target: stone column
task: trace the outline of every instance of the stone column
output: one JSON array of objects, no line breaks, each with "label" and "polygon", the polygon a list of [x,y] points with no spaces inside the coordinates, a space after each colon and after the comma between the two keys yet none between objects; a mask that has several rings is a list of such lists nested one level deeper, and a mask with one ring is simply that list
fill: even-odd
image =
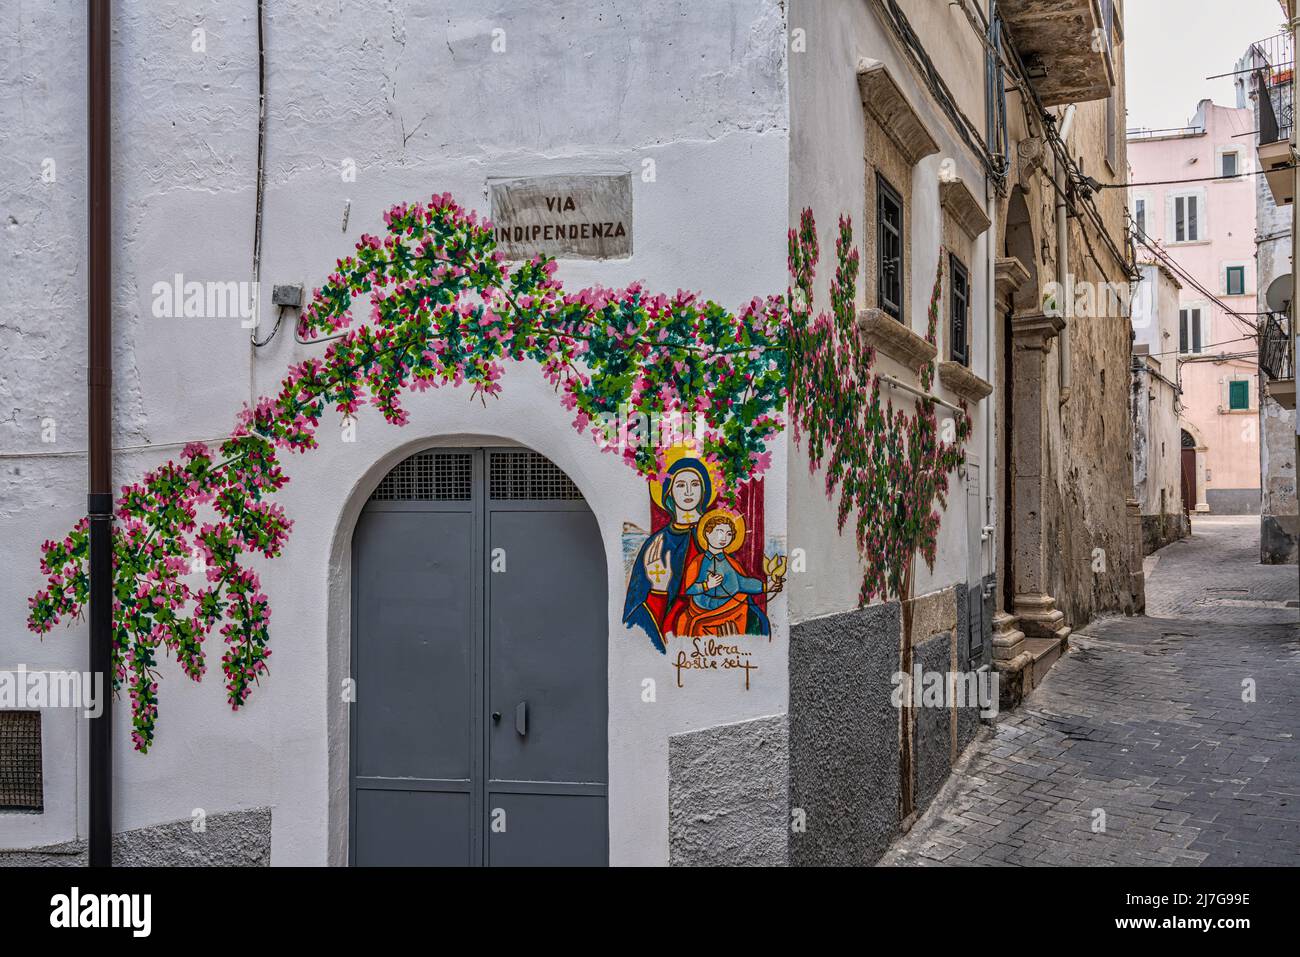
[{"label": "stone column", "polygon": [[[993,666],[999,675],[1000,707],[1010,709],[1019,703],[1024,694],[1023,675],[1033,661],[1026,649],[1024,633],[1018,628],[1015,616],[1005,606],[1001,579],[996,589],[995,612],[992,621],[992,646]],[[1029,282],[1030,274],[1024,263],[1016,257],[1009,256],[997,259],[995,273],[995,293],[999,320],[1010,307],[1018,290]],[[999,496],[1011,495],[1010,485],[1001,480],[1008,463],[1002,462],[1002,432],[1009,420],[1006,409],[1000,407],[993,424],[998,436]],[[1000,577],[1013,575],[1013,569],[1005,566],[1001,544],[1003,537],[1013,534],[1011,528],[1003,527],[999,518],[997,532],[999,545],[994,563]],[[998,349],[999,382],[1012,376],[1012,368],[1003,368],[1002,351]],[[1004,400],[1004,392],[999,394],[999,404]]]},{"label": "stone column", "polygon": [[1046,356],[1052,341],[1065,326],[1064,319],[1039,313],[1024,313],[1012,318],[1013,347],[1012,370],[1013,421],[1012,450],[1013,558],[1014,612],[1021,630],[1030,638],[1056,639],[1065,642],[1070,631],[1048,590],[1044,510],[1046,471],[1045,398]]},{"label": "stone column", "polygon": [[1145,610],[1145,578],[1143,565],[1144,553],[1142,518],[1140,511],[1140,503],[1135,499],[1131,498],[1126,501],[1126,510],[1129,523],[1131,548],[1130,549],[1130,590],[1133,600],[1135,614],[1143,614]]},{"label": "stone column", "polygon": [[1208,450],[1208,446],[1198,444],[1195,449],[1195,485],[1194,496],[1196,500],[1191,510],[1198,513],[1206,513],[1210,511],[1206,498],[1205,463]]}]

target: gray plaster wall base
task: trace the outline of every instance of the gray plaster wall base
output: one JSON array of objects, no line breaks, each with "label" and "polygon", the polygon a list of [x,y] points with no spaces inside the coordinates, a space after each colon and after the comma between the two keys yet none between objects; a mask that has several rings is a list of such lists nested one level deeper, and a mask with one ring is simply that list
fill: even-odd
[{"label": "gray plaster wall base", "polygon": [[[957,586],[959,619],[958,634],[964,629],[969,633],[966,643],[958,642],[958,670],[964,674],[978,673],[982,668],[991,678],[996,673],[992,667],[992,620],[996,610],[995,590],[997,583],[995,573],[983,578],[979,593],[972,594],[964,583]],[[981,708],[959,706],[957,710],[957,752],[962,753],[976,737],[982,719]],[[965,610],[977,602],[982,612],[977,620]],[[991,706],[996,710],[998,703],[998,689],[994,689],[990,682]],[[972,648],[979,649],[973,657],[970,652]],[[961,602],[964,594],[967,602]]]},{"label": "gray plaster wall base", "polygon": [[1234,514],[1240,515],[1249,514],[1259,514],[1261,510],[1261,491],[1258,487],[1251,489],[1207,489],[1205,493],[1207,505],[1211,514],[1225,515]]},{"label": "gray plaster wall base", "polygon": [[[989,618],[987,611],[989,600],[982,597],[981,590],[972,590],[964,583],[959,583],[956,588],[958,618],[957,629],[957,668],[962,674],[978,670],[986,656],[991,656],[991,643],[984,633],[984,624]],[[957,708],[957,747],[959,752],[973,739],[979,720],[978,709]],[[971,615],[972,606],[979,608],[979,614]],[[977,649],[973,657],[972,649]]]},{"label": "gray plaster wall base", "polygon": [[883,854],[899,827],[899,714],[891,701],[893,676],[898,670],[900,615],[896,601],[796,624],[790,628],[789,690],[790,809],[802,811],[806,830],[790,830],[790,864],[802,866],[871,864]]},{"label": "gray plaster wall base", "polygon": [[957,664],[958,670],[966,670],[969,666],[971,650],[979,640],[972,630],[979,626],[971,612],[970,603],[975,597],[965,583],[959,583],[954,586],[957,617],[956,638]]},{"label": "gray plaster wall base", "polygon": [[[916,812],[923,812],[940,790],[952,768],[952,713],[947,701],[937,706],[915,705],[917,690],[913,691],[914,788]],[[945,631],[934,635],[914,647],[913,653],[915,665],[920,667],[923,676],[936,673],[945,677],[942,686],[946,697],[947,677],[951,669],[952,636]],[[965,618],[959,612],[959,622]]]},{"label": "gray plaster wall base", "polygon": [[789,749],[787,715],[777,715],[675,735],[669,738],[669,864],[675,866],[784,866],[787,862]]},{"label": "gray plaster wall base", "polygon": [[[190,819],[161,824],[119,833],[114,836],[113,863],[120,866],[269,866],[271,845],[271,808],[258,808],[247,810],[212,814],[206,818],[204,832],[195,832]],[[87,867],[87,847],[84,839],[72,842],[20,850],[0,850],[0,866],[56,866]]]}]

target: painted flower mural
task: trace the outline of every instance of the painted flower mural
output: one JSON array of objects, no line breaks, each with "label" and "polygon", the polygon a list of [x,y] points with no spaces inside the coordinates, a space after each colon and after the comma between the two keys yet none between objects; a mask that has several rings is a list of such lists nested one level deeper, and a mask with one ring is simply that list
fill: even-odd
[{"label": "painted flower mural", "polygon": [[[131,694],[135,747],[147,752],[156,731],[160,658],[169,653],[195,682],[207,672],[207,641],[216,629],[225,644],[221,665],[231,709],[242,706],[269,665],[270,603],[248,558],[280,556],[293,523],[272,499],[288,480],[278,459],[281,451],[308,452],[327,409],[352,417],[367,403],[395,426],[406,423],[408,393],[466,384],[483,401],[500,393],[506,361],[535,362],[574,417],[572,425],[671,495],[676,474],[662,444],[619,441],[618,426],[630,416],[690,418],[696,424],[698,493],[695,511],[735,508],[739,490],[770,466],[769,442],[783,429],[786,398],[815,463],[825,462],[828,494],[841,490],[841,522],[856,513],[858,541],[868,567],[862,598],[899,590],[907,568],[879,551],[918,548],[930,562],[947,473],[960,458],[953,445],[935,441],[933,405],[918,400],[915,420],[881,407],[869,349],[850,333],[857,264],[846,222],[841,221],[840,263],[832,289],[833,317],[810,318],[811,286],[817,260],[815,225],[808,211],[791,237],[792,291],[754,300],[735,313],[683,290],[670,296],[632,287],[565,292],[548,258],[511,266],[498,254],[490,225],[443,194],[426,203],[396,206],[385,215],[386,235],[362,237],[352,254],[342,259],[302,313],[299,331],[308,338],[337,335],[323,353],[291,367],[276,395],[262,398],[239,414],[231,436],[214,449],[199,443],[121,490],[114,533],[114,689]],[[48,584],[30,599],[29,627],[40,635],[82,610],[88,599],[88,524],[83,520],[62,540],[45,542],[40,563]],[[718,557],[690,573],[740,620],[761,629],[746,570]],[[369,321],[354,326],[353,306],[365,297]],[[902,487],[908,501],[890,500],[888,490]],[[684,581],[688,563],[675,564]]]},{"label": "painted flower mural", "polygon": [[[915,398],[912,415],[882,400],[882,379],[872,372],[876,350],[857,332],[856,291],[859,257],[853,245],[851,220],[840,217],[836,247],[837,268],[830,287],[831,312],[811,317],[812,289],[819,253],[814,217],[805,209],[798,229],[789,231],[789,267],[795,285],[787,345],[792,356],[789,401],[797,437],[807,442],[810,469],[823,471],[828,496],[840,493],[838,519],[841,531],[853,515],[858,549],[865,567],[859,602],[891,597],[900,599],[902,623],[900,672],[911,675],[913,664],[913,593],[918,553],[933,571],[942,508],[946,507],[949,475],[965,462],[963,447],[972,430],[964,401],[945,437],[939,430],[934,399]],[[904,815],[914,809],[911,757],[912,714],[910,700],[904,702],[901,729],[900,795]],[[935,345],[942,292],[943,252],[941,248],[928,310],[927,341]],[[932,358],[915,370],[923,391],[929,393],[936,371]]]}]

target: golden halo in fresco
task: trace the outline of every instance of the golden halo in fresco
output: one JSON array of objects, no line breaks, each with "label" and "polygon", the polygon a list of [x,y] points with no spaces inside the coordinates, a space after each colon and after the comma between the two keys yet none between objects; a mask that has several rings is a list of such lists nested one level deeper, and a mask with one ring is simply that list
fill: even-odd
[{"label": "golden halo in fresco", "polygon": [[[670,468],[679,460],[685,458],[697,458],[706,470],[710,488],[709,500],[702,505],[703,510],[709,508],[718,497],[721,481],[721,477],[714,467],[705,462],[701,456],[695,443],[687,442],[677,444],[667,449],[664,455],[664,465],[665,471]],[[663,508],[663,480],[650,480],[648,484],[651,498],[656,506]]]}]

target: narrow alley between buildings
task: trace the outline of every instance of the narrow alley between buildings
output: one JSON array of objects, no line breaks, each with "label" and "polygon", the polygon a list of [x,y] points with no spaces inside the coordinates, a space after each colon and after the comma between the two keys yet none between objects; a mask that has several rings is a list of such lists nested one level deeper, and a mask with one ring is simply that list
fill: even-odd
[{"label": "narrow alley between buildings", "polygon": [[1016,711],[1001,715],[967,753],[929,810],[880,862],[886,865],[1294,865],[1300,861],[1300,631],[1297,625],[1297,578],[1294,566],[1258,565],[1259,518],[1252,516],[1194,517],[1191,535],[1147,557],[1147,616],[1099,619],[1070,638],[1070,651]]}]

